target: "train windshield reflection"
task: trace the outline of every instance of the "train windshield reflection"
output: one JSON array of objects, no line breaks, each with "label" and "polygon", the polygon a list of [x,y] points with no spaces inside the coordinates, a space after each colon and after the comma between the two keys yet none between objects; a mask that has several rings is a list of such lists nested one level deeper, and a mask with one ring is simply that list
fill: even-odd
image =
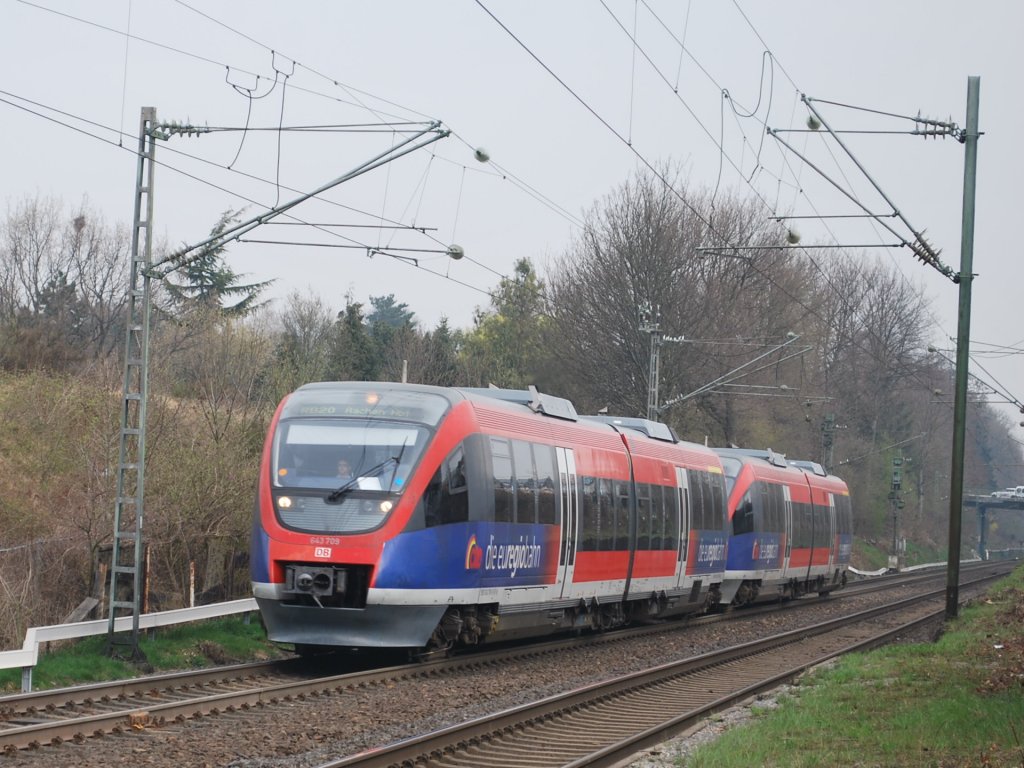
[{"label": "train windshield reflection", "polygon": [[353,489],[401,493],[413,467],[421,456],[429,435],[427,428],[411,424],[373,420],[333,419],[316,420],[303,419],[292,421],[281,420],[273,442],[272,475],[274,486],[280,488],[315,488],[334,489],[351,482]]}]

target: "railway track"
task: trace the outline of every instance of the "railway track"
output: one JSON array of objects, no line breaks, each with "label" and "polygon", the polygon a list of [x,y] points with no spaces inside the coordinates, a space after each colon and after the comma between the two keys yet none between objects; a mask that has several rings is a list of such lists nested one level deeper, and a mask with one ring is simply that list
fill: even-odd
[{"label": "railway track", "polygon": [[[668,623],[616,633],[610,633],[479,653],[453,659],[353,672],[324,676],[322,666],[331,663],[329,658],[313,666],[300,660],[250,665],[153,677],[0,698],[0,748],[7,753],[70,741],[82,744],[97,735],[150,729],[210,714],[256,712],[268,706],[283,706],[312,697],[328,696],[377,685],[392,685],[404,679],[440,677],[470,668],[496,667],[513,661],[577,649],[581,646],[623,642],[638,635],[678,631],[680,624]],[[779,612],[779,605],[769,605],[757,611],[745,610],[722,616],[709,616],[683,623],[683,628],[711,622],[754,619],[762,612]],[[820,605],[820,600],[791,601],[786,607],[799,608]],[[851,596],[866,588],[859,585],[846,593]]]},{"label": "railway track", "polygon": [[768,638],[621,677],[390,746],[323,764],[321,768],[501,768],[514,765],[518,768],[575,768],[616,765],[643,749],[683,732],[709,715],[789,681],[811,667],[848,652],[873,648],[944,615],[944,590],[939,590],[893,604]]}]

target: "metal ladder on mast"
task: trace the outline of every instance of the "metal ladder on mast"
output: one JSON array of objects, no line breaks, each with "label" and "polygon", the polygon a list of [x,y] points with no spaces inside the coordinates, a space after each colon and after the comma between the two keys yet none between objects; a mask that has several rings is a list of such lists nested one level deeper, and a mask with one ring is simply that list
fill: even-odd
[{"label": "metal ladder on mast", "polygon": [[[156,109],[145,106],[141,112],[129,287],[118,465],[114,517],[114,527],[110,574],[107,653],[137,662],[145,659],[139,644],[139,625],[143,586],[143,516],[146,406],[147,402],[150,311],[150,276],[147,271],[151,262]],[[130,612],[132,619],[131,633],[117,634],[115,619]]]}]

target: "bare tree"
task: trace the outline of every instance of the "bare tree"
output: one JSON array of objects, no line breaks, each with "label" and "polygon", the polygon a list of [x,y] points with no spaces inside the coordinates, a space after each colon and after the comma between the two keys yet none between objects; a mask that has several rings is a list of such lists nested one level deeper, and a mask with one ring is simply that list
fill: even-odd
[{"label": "bare tree", "polygon": [[[784,338],[801,316],[791,294],[801,289],[791,267],[770,246],[781,244],[784,232],[753,205],[731,197],[719,198],[712,218],[709,195],[667,186],[660,178],[643,174],[623,184],[590,212],[583,237],[555,265],[549,277],[549,312],[553,319],[549,343],[584,409],[607,407],[618,413],[644,415],[649,389],[650,336],[641,326],[655,321],[661,334],[686,341],[661,346],[660,399],[661,403],[695,390],[755,356],[756,350]],[[735,431],[732,405],[705,399],[666,414],[675,425],[705,431],[712,427],[723,439]]]},{"label": "bare tree", "polygon": [[130,260],[130,232],[126,226],[108,226],[102,216],[93,211],[83,202],[77,214],[65,225],[62,250],[69,254],[69,267],[78,295],[82,299],[86,314],[83,333],[87,345],[95,358],[103,358],[116,351],[123,340],[124,321],[127,304]]},{"label": "bare tree", "polygon": [[0,225],[0,327],[6,339],[3,363],[16,369],[46,367],[57,370],[70,370],[79,364],[107,357],[117,348],[126,305],[129,243],[127,229],[108,226],[84,199],[75,214],[67,217],[59,200],[36,196],[9,207],[7,217]]}]

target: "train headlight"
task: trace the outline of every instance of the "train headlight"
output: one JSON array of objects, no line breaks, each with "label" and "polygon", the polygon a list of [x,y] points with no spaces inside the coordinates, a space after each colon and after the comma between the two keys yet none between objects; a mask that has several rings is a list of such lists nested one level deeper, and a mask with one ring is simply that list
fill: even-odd
[{"label": "train headlight", "polygon": [[389,500],[385,500],[380,503],[380,509],[382,513],[386,514],[390,512],[393,507],[393,503]]},{"label": "train headlight", "polygon": [[293,502],[291,497],[285,496],[281,496],[277,498],[278,507],[281,509],[291,509]]}]

